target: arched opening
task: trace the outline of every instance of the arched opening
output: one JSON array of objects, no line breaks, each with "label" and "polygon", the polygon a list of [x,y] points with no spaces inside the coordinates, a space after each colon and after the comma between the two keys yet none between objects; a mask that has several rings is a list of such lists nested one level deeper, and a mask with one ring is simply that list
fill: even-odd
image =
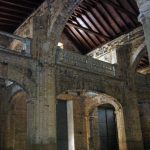
[{"label": "arched opening", "polygon": [[[101,144],[101,142],[102,142],[100,138],[103,137],[104,139],[104,136],[102,136],[104,132],[103,131],[105,130],[100,130],[104,127],[100,128],[103,122],[99,121],[101,118],[102,117],[104,118],[105,116],[105,127],[106,131],[105,133],[106,135],[109,129],[109,125],[114,129],[112,130],[116,130],[116,132],[112,131],[113,132],[114,140],[110,141],[111,144],[117,147],[115,149],[123,150],[127,150],[126,139],[125,129],[124,120],[123,110],[121,105],[117,100],[110,96],[102,93],[101,94],[97,94],[97,96],[87,98],[86,101],[86,125],[88,133],[87,134],[87,143],[89,143],[89,147],[91,146],[91,142],[92,140],[91,136],[92,134],[90,129],[91,125],[90,119],[91,117],[91,113],[97,114],[97,118],[93,121],[96,122],[100,122],[98,123],[99,124],[95,123],[95,128],[97,131],[95,136],[98,138],[97,143],[98,144],[96,144],[98,148],[96,149],[100,149],[100,148],[109,150],[112,147],[108,147],[104,148]],[[110,123],[107,128],[107,122],[108,120],[106,118],[110,116],[107,116],[109,115],[111,115],[111,123]],[[105,141],[108,145],[109,140],[106,138],[105,137]],[[105,112],[105,115],[103,116],[101,115]],[[108,115],[107,115],[106,114],[108,110],[108,114]],[[108,136],[107,136],[108,138],[110,137]],[[104,145],[106,145],[105,142]],[[118,143],[115,142],[117,141]],[[102,111],[102,114],[101,113]],[[110,111],[110,114],[109,113]],[[113,125],[110,125],[111,124]]]},{"label": "arched opening", "polygon": [[16,94],[15,94],[12,99],[12,101],[9,112],[9,117],[11,124],[11,128],[10,126],[11,133],[13,130],[13,135],[12,139],[13,139],[14,150],[25,150],[26,148],[26,144],[27,128],[27,119],[26,117],[27,113],[26,102],[27,96],[25,92],[20,92]]},{"label": "arched opening", "polygon": [[[102,125],[98,121],[98,116],[100,121],[101,115],[101,111],[108,113],[108,116],[104,116],[106,120],[106,117],[110,117],[110,119],[111,123],[107,124],[108,127],[104,126],[109,130],[108,128],[111,127],[113,134],[112,137],[107,137],[111,139],[112,139],[113,136],[114,141],[109,140],[115,147],[116,145],[115,150],[127,150],[126,139],[124,120],[123,111],[121,104],[117,100],[110,96],[102,93],[89,92],[83,91],[70,91],[61,94],[57,96],[58,100],[60,101],[56,104],[60,106],[56,106],[63,110],[59,112],[60,117],[59,118],[59,124],[62,118],[62,121],[65,121],[65,127],[62,128],[60,124],[59,128],[63,133],[63,129],[66,128],[68,133],[67,136],[63,136],[62,139],[66,141],[64,142],[69,142],[68,139],[73,139],[74,148],[77,149],[86,149],[90,150],[94,149],[97,150],[102,149],[101,144],[100,136],[102,130],[97,129]],[[69,126],[70,126],[72,130],[71,129],[69,133]],[[116,132],[113,132],[115,130],[116,128]],[[70,136],[72,138],[67,138]],[[95,113],[96,115],[97,117],[95,117]],[[94,120],[90,119],[94,118]],[[57,111],[59,111],[58,108]],[[73,149],[68,149],[71,150]]]},{"label": "arched opening", "polygon": [[115,112],[115,108],[112,106],[108,104],[104,104],[106,105],[101,105],[95,108],[90,114],[90,149],[97,149],[106,150],[110,150],[114,149],[115,150],[119,150],[118,134],[117,131],[117,122]]},{"label": "arched opening", "polygon": [[26,146],[27,130],[27,105],[26,107],[27,94],[22,87],[21,87],[15,83],[12,82],[8,80],[3,80],[4,82],[3,86],[1,88],[0,96],[1,100],[0,115],[0,149],[7,150],[26,150]]}]

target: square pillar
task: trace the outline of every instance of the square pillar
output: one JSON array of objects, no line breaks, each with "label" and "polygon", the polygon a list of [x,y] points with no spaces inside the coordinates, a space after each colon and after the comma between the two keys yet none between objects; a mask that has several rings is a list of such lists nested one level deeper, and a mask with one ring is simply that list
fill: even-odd
[{"label": "square pillar", "polygon": [[35,82],[36,86],[32,93],[31,94],[27,103],[27,126],[28,130],[27,145],[27,150],[55,150],[57,149],[56,142],[57,144],[56,131],[56,98],[55,77],[55,72],[56,68],[55,67],[55,63],[52,58],[54,57],[54,55],[48,56],[49,53],[52,53],[53,50],[51,48],[50,44],[52,44],[48,40],[48,29],[50,25],[50,19],[49,13],[44,12],[46,13],[40,16],[35,16],[33,20],[33,30],[32,51],[32,57],[36,60],[36,64],[33,69],[32,75],[32,79]]},{"label": "square pillar", "polygon": [[142,134],[141,129],[139,111],[138,106],[138,102],[136,94],[135,84],[134,79],[135,79],[134,74],[132,68],[130,68],[130,57],[129,53],[131,48],[131,45],[129,44],[125,45],[124,45],[118,48],[117,52],[118,62],[119,77],[124,81],[124,87],[122,93],[122,97],[121,102],[123,109],[124,118],[126,137],[127,149],[130,150],[142,150],[144,149],[143,144]]},{"label": "square pillar", "polygon": [[56,108],[55,89],[55,80],[53,72],[53,68],[47,68],[49,69],[43,68],[46,69],[38,72],[37,70],[36,83],[37,81],[37,86],[34,92],[36,92],[31,94],[27,103],[27,150],[50,150],[50,149],[54,150],[58,149],[56,147]]}]

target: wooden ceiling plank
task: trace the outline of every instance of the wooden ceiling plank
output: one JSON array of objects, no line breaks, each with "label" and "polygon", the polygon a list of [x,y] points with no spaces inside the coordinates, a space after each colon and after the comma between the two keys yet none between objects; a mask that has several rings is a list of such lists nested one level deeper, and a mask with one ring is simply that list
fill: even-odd
[{"label": "wooden ceiling plank", "polygon": [[[100,0],[101,2],[106,3],[112,6],[122,12],[126,14],[135,18],[137,18],[137,16],[131,12],[127,10],[126,9],[121,7],[110,0]],[[94,1],[99,2],[96,0],[91,0]]]},{"label": "wooden ceiling plank", "polygon": [[[83,11],[82,14],[80,16],[80,18],[89,29],[92,30],[92,28],[91,27],[83,17],[82,15],[83,15]],[[92,39],[91,34],[87,34],[88,33],[86,31],[85,33],[91,41],[93,43],[95,44],[93,45],[97,45],[97,44],[93,38]],[[101,43],[100,39],[99,38],[101,33],[99,33],[99,36],[96,36],[95,34],[95,38]],[[89,18],[86,17],[88,16],[84,14],[87,19]],[[76,10],[76,12],[79,12],[79,10]],[[87,20],[89,21],[91,20]],[[90,23],[91,25],[91,22]],[[93,24],[92,23],[92,25],[93,25]]]},{"label": "wooden ceiling plank", "polygon": [[[85,46],[86,46],[88,49],[91,49],[92,47],[89,42],[87,41],[86,38],[82,35],[82,33],[79,31],[79,29],[73,27],[73,28],[75,31],[71,31],[74,32],[75,35],[80,39],[80,41],[82,41],[82,43],[84,43]],[[70,26],[68,25],[69,28],[70,28],[70,30],[72,30],[71,28],[72,26]],[[76,35],[76,33],[79,35]],[[80,36],[78,37],[78,36]],[[76,32],[76,33],[75,32]],[[80,37],[80,38],[79,38]]]},{"label": "wooden ceiling plank", "polygon": [[[107,31],[107,30],[103,24],[101,22],[99,18],[98,20],[98,18],[93,12],[91,9],[87,9],[87,11],[84,10],[82,9],[82,11],[84,11],[84,15],[86,12],[86,15],[88,11],[89,12],[91,13],[91,14],[97,22],[106,33],[108,36],[109,39],[112,35]],[[96,29],[99,30],[100,33],[100,30],[98,28]],[[82,8],[82,7],[83,6],[79,7],[80,8]],[[91,11],[89,11],[89,10],[90,10]]]},{"label": "wooden ceiling plank", "polygon": [[[94,13],[92,9],[94,8],[97,12],[102,18],[110,29],[111,29],[114,34],[116,35],[116,32],[115,31],[110,24],[107,18],[102,14],[97,6],[97,5],[94,7],[90,7],[85,3],[84,7],[85,6],[88,7],[86,8],[90,10],[91,9],[92,16]],[[99,20],[97,16],[97,20],[101,21],[100,20],[100,18]],[[96,16],[96,15],[95,14],[95,16]],[[107,30],[107,29],[106,28],[106,30]]]},{"label": "wooden ceiling plank", "polygon": [[[96,4],[95,8],[93,5],[92,9],[93,8],[97,11],[98,15],[100,15],[105,22],[109,28],[113,33],[115,36],[116,34],[116,32],[115,31],[110,24],[108,19],[103,15],[97,6]],[[90,9],[90,7],[88,6],[86,7]],[[86,5],[86,4],[85,3],[85,5]]]},{"label": "wooden ceiling plank", "polygon": [[19,15],[15,15],[11,13],[1,12],[0,11],[1,16],[6,17],[6,18],[9,17],[13,17],[21,20],[24,19],[24,16]]},{"label": "wooden ceiling plank", "polygon": [[68,31],[68,27],[67,29],[65,26],[64,33],[70,40],[71,38],[71,40],[76,47],[77,45],[78,50],[83,54],[87,53],[86,52],[86,49],[81,42],[82,41],[78,41],[80,40],[74,35],[74,33],[71,34],[69,33],[73,31]]},{"label": "wooden ceiling plank", "polygon": [[74,27],[78,29],[80,29],[91,34],[93,34],[97,36],[100,36],[100,33],[94,31],[86,28],[80,25],[77,25],[73,23],[69,22],[67,22],[67,25]]},{"label": "wooden ceiling plank", "polygon": [[[136,10],[132,2],[130,1],[132,0],[126,0],[129,4],[133,10],[135,14],[138,14],[137,9]],[[136,4],[136,3],[135,2],[135,4]]]},{"label": "wooden ceiling plank", "polygon": [[12,23],[8,23],[2,22],[0,20],[0,26],[12,26],[16,27],[17,25]]},{"label": "wooden ceiling plank", "polygon": [[35,1],[23,0],[19,0],[20,2],[24,2],[35,6],[38,7],[38,3],[34,2]]},{"label": "wooden ceiling plank", "polygon": [[4,17],[0,17],[0,20],[4,20],[9,22],[20,23],[22,22],[17,20],[5,18]]},{"label": "wooden ceiling plank", "polygon": [[[136,17],[133,18],[132,16],[126,15],[130,20],[132,23],[134,27],[136,27],[137,21],[137,17],[135,18]],[[119,5],[119,6],[123,8],[123,6],[121,2],[119,1],[121,0],[116,0]],[[136,21],[135,22],[135,20],[136,20]]]},{"label": "wooden ceiling plank", "polygon": [[[107,40],[111,40],[109,39],[111,38],[103,34],[97,26],[95,22],[91,19],[87,13],[88,12],[83,11],[85,12],[82,12],[89,21],[99,33],[101,35],[102,35],[103,38]],[[97,40],[101,40],[98,38],[101,36],[95,36],[99,39]],[[94,19],[95,17],[93,14]],[[91,13],[90,10],[89,13]],[[76,9],[76,11],[77,11],[77,10]],[[81,9],[81,11],[82,11],[82,10]],[[95,19],[95,20],[96,20],[97,19]],[[104,29],[104,31],[105,31],[105,30]]]},{"label": "wooden ceiling plank", "polygon": [[[104,36],[102,33],[98,31],[99,35],[100,36],[95,35],[96,39],[100,42],[101,45],[101,41],[102,42],[100,38],[101,35],[101,33],[104,38],[105,34]],[[88,23],[87,23],[83,17],[82,16],[83,20],[90,30],[92,30],[92,29]],[[97,47],[97,43],[95,41],[95,39],[94,41],[91,37],[91,39],[95,44]],[[88,19],[87,15],[85,15],[85,16],[92,25],[93,25],[91,21]],[[95,28],[95,27],[94,26],[94,28]]]},{"label": "wooden ceiling plank", "polygon": [[[117,22],[115,17],[108,11],[106,7],[103,3],[99,2],[99,3],[104,10],[111,19],[115,24],[116,26],[120,31],[121,32],[123,33],[122,28],[118,22]],[[115,29],[115,28],[114,27],[114,29]]]},{"label": "wooden ceiling plank", "polygon": [[0,10],[3,11],[7,10],[8,11],[14,12],[24,15],[29,15],[29,12],[21,10],[21,11],[16,9],[8,8],[9,7],[0,6]]},{"label": "wooden ceiling plank", "polygon": [[16,3],[12,1],[11,2],[9,1],[4,0],[0,0],[0,4],[1,3],[13,6],[20,8],[32,10],[35,8],[33,7],[29,7],[19,4]]}]

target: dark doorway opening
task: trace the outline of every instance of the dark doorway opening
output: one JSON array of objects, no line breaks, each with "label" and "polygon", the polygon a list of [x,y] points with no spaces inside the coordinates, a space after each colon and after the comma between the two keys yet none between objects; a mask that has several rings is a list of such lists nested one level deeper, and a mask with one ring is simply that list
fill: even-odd
[{"label": "dark doorway opening", "polygon": [[57,150],[68,150],[68,127],[67,123],[68,125],[67,116],[67,102],[65,101],[58,100],[56,108],[57,124],[57,147],[58,145]]},{"label": "dark doorway opening", "polygon": [[118,138],[117,129],[116,119],[115,110],[111,105],[102,105],[102,106],[95,108],[97,109],[93,111],[90,118],[91,138],[91,142],[90,140],[91,145],[91,149],[92,148],[95,150],[119,150]]}]

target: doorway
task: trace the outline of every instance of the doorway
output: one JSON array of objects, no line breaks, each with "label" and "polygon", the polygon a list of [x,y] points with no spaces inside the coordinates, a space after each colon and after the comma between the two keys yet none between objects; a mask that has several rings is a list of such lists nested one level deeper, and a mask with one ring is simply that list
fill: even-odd
[{"label": "doorway", "polygon": [[114,107],[113,107],[110,105],[103,105],[98,107],[91,113],[90,122],[91,137],[90,141],[91,149],[96,150],[119,150],[118,138],[117,127],[115,111]]}]

